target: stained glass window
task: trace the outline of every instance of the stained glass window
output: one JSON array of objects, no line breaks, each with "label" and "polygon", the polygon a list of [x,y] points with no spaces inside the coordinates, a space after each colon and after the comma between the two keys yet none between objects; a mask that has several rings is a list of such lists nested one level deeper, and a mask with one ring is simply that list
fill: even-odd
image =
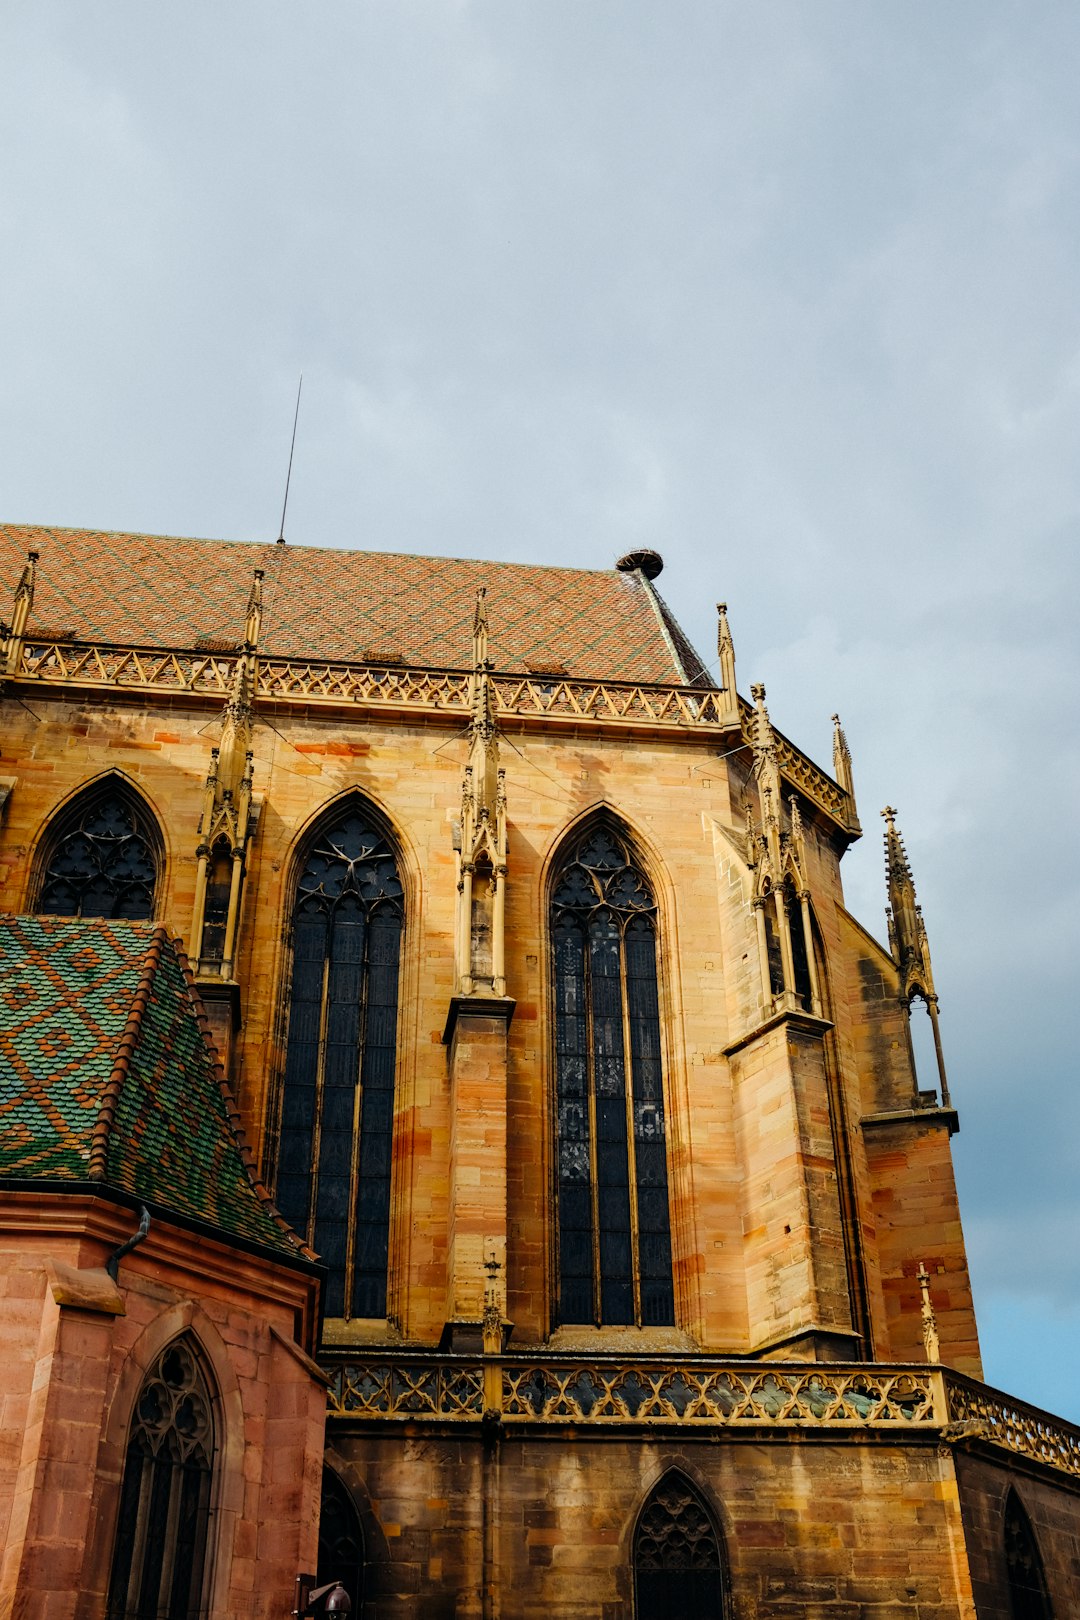
[{"label": "stained glass window", "polygon": [[403,921],[403,893],[394,855],[384,834],[363,809],[352,808],[318,832],[299,878],[293,914],[293,964],[276,1193],[281,1212],[307,1239],[329,1269],[325,1312],[332,1317],[378,1318],[386,1315],[391,1160],[400,946]]},{"label": "stained glass window", "polygon": [[183,1338],[173,1341],[159,1356],[147,1375],[137,1401],[125,1459],[107,1612],[109,1620],[192,1620],[205,1613],[202,1596],[215,1443],[213,1402],[194,1346]]},{"label": "stained glass window", "polygon": [[604,825],[584,833],[569,851],[553,890],[551,913],[555,1007],[559,1260],[559,1321],[580,1324],[673,1324],[674,1314],[657,968],[657,909],[652,890],[621,836]]},{"label": "stained glass window", "polygon": [[640,1516],[634,1538],[636,1620],[667,1620],[674,1614],[682,1620],[724,1620],[729,1613],[720,1538],[705,1505],[691,1483],[676,1471],[665,1475],[652,1492]]},{"label": "stained glass window", "polygon": [[52,915],[136,919],[152,917],[158,871],[156,831],[146,810],[118,784],[110,784],[79,799],[60,820],[51,834],[36,910]]},{"label": "stained glass window", "polygon": [[1030,1520],[1016,1492],[1010,1489],[1005,1506],[1005,1552],[1012,1620],[1053,1620],[1040,1556]]}]

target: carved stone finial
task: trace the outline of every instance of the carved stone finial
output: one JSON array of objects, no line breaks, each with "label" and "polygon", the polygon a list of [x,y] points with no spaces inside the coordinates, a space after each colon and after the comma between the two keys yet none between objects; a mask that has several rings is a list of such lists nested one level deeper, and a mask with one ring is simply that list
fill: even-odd
[{"label": "carved stone finial", "polygon": [[12,621],[5,638],[4,656],[4,669],[7,674],[16,674],[21,661],[22,645],[31,611],[33,607],[36,579],[36,567],[40,554],[35,550],[29,550],[15,593]]},{"label": "carved stone finial", "polygon": [[848,824],[852,831],[861,831],[857,812],[853,779],[852,757],[839,715],[834,713],[832,719],[834,729],[833,738],[833,751],[834,777],[847,796],[848,800]]},{"label": "carved stone finial", "polygon": [[920,1261],[917,1275],[920,1288],[923,1337],[928,1361],[935,1364],[940,1362],[941,1354],[935,1314],[930,1291],[930,1278],[924,1262]]},{"label": "carved stone finial", "polygon": [[718,660],[720,683],[723,694],[720,717],[723,724],[737,726],[740,722],[736,683],[736,670],[734,645],[727,617],[726,603],[718,603]]},{"label": "carved stone finial", "polygon": [[253,651],[257,650],[261,632],[263,604],[262,585],[264,570],[255,568],[247,606],[247,615],[245,631],[245,647]]}]

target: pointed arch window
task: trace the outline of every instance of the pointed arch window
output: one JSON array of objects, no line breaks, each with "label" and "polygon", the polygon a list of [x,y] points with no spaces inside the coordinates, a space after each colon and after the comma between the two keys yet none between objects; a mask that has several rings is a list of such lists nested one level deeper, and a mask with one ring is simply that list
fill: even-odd
[{"label": "pointed arch window", "polygon": [[559,1322],[574,1324],[669,1325],[675,1323],[657,967],[657,907],[651,887],[622,835],[603,824],[581,835],[569,849],[554,884],[551,905],[555,1022]]},{"label": "pointed arch window", "polygon": [[666,1620],[673,1614],[683,1620],[727,1620],[730,1610],[721,1537],[709,1511],[690,1481],[673,1471],[663,1477],[651,1493],[639,1517],[633,1544],[636,1620]]},{"label": "pointed arch window", "polygon": [[1010,1490],[1006,1499],[1004,1521],[1005,1552],[1010,1603],[1013,1620],[1053,1620],[1041,1557],[1030,1520],[1015,1490]]},{"label": "pointed arch window", "polygon": [[203,1590],[215,1449],[215,1404],[195,1346],[186,1338],[175,1340],[160,1354],[147,1375],[137,1400],[125,1460],[107,1609],[108,1620],[193,1620],[204,1613]]},{"label": "pointed arch window", "polygon": [[156,825],[136,795],[114,780],[82,794],[60,817],[48,833],[37,891],[36,911],[43,914],[82,917],[148,919],[153,915],[160,865],[160,839]]},{"label": "pointed arch window", "polygon": [[333,1317],[379,1318],[386,1315],[391,1163],[399,967],[404,896],[394,854],[384,832],[365,808],[352,807],[318,830],[299,876],[292,918],[293,963],[276,1191],[280,1211],[314,1248],[328,1268],[326,1314]]}]

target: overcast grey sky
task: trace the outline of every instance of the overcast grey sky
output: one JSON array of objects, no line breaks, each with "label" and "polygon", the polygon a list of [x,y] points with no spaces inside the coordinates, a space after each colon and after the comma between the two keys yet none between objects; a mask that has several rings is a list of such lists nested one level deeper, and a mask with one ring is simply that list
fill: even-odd
[{"label": "overcast grey sky", "polygon": [[233,538],[276,536],[297,373],[305,379],[288,526],[291,541],[601,566],[635,544],[663,552],[662,590],[706,658],[713,657],[715,600],[729,601],[742,688],[763,679],[775,723],[826,764],[833,708],[845,718],[866,836],[844,862],[849,905],[880,937],[884,930],[879,807],[897,803],[930,933],[960,1134],[954,1145],[989,1380],[1080,1421],[1075,1347],[1080,1334],[1080,1113],[1076,1069],[1078,927],[1077,540],[1080,523],[1080,7],[1055,2],[658,0],[188,0],[183,6],[40,1],[4,8],[0,113],[0,514],[4,519]]}]

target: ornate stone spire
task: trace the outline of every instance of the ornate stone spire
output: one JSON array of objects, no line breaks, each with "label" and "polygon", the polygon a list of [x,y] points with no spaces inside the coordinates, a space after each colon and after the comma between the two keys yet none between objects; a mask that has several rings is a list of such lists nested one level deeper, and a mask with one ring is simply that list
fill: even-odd
[{"label": "ornate stone spire", "polygon": [[833,727],[833,752],[834,776],[837,782],[848,796],[848,824],[852,831],[861,832],[857,811],[854,787],[851,754],[839,715],[834,713],[832,717]]},{"label": "ornate stone spire", "polygon": [[477,592],[473,634],[473,667],[470,692],[469,755],[463,778],[460,832],[456,841],[458,906],[456,941],[458,994],[505,996],[504,912],[507,863],[507,835],[505,774],[500,765],[495,715],[496,697],[489,650],[485,587]]},{"label": "ornate stone spire", "polygon": [[[763,1015],[779,1010],[821,1012],[821,1001],[815,959],[806,870],[805,830],[800,805],[794,794],[789,797],[789,820],[784,824],[783,784],[775,736],[765,702],[765,686],[756,683],[750,688],[755,707],[749,730],[754,759],[751,779],[758,781],[760,824],[755,824],[751,804],[747,801],[747,859],[753,875],[752,907],[755,913],[760,962]],[[798,939],[809,982],[809,997],[797,987],[793,939]]]},{"label": "ornate stone spire", "polygon": [[927,934],[920,907],[917,903],[913,875],[902,836],[897,828],[895,807],[886,806],[881,813],[886,823],[884,838],[888,895],[887,916],[890,948],[899,976],[899,998],[910,1014],[912,1002],[920,998],[925,1004],[932,1024],[943,1106],[951,1106],[938,1025],[938,998],[935,990]]},{"label": "ornate stone spire", "polygon": [[252,812],[254,703],[257,681],[257,657],[262,618],[262,569],[256,569],[247,606],[244,644],[237,656],[231,682],[229,699],[223,714],[221,743],[212,750],[198,832],[196,884],[192,932],[192,954],[199,976],[232,980],[248,844],[255,829]]},{"label": "ornate stone spire", "polygon": [[720,709],[721,723],[738,727],[740,720],[736,681],[735,650],[727,616],[726,604],[720,602],[717,606],[718,620],[718,660],[720,683],[723,693],[723,699]]},{"label": "ornate stone spire", "polygon": [[29,617],[33,607],[36,578],[36,567],[39,556],[38,551],[30,550],[15,592],[12,622],[9,627],[5,627],[4,646],[4,669],[7,674],[17,673],[21,659],[22,646]]},{"label": "ornate stone spire", "polygon": [[936,999],[925,927],[916,898],[913,876],[903,839],[896,825],[896,810],[888,805],[881,813],[886,822],[884,838],[889,903],[887,907],[890,947],[900,974],[901,998],[909,1004],[914,997],[920,996],[927,1000]]}]

